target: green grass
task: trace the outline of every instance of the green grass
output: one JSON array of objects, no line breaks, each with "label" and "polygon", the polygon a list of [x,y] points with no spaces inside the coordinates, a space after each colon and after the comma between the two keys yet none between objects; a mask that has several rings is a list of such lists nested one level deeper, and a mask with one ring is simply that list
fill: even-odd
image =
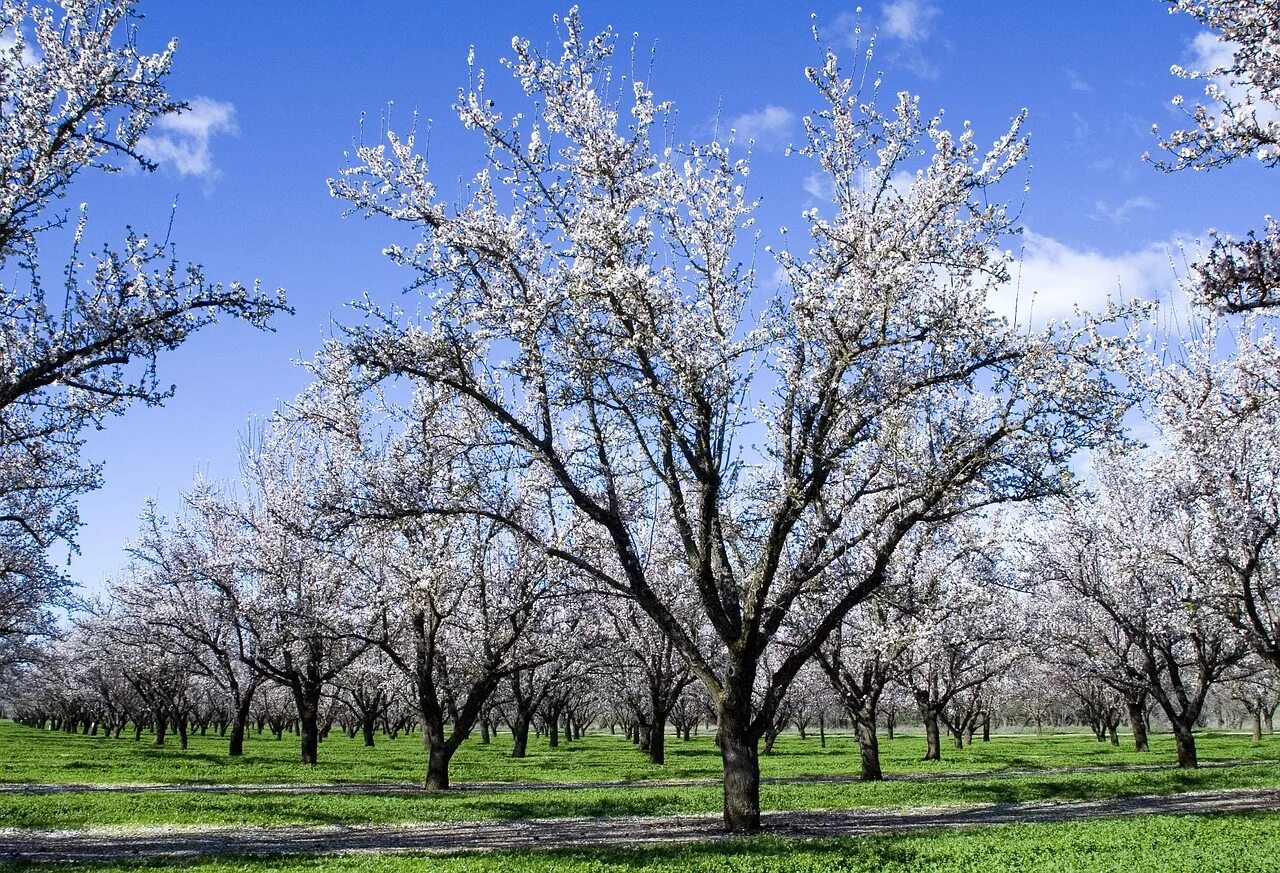
[{"label": "green grass", "polygon": [[[118,740],[35,730],[0,721],[0,782],[171,783],[225,783],[419,782],[426,763],[419,736],[403,736],[394,741],[381,737],[373,750],[336,733],[321,743],[318,766],[306,769],[297,765],[298,739],[287,734],[283,740],[250,735],[243,758],[228,759],[223,738],[194,736],[187,751],[178,750],[175,739],[163,748],[153,747],[146,736],[139,744],[129,736]],[[471,740],[457,752],[452,770],[454,781],[568,781],[720,778],[720,756],[707,734],[686,743],[668,738],[666,766],[655,766],[622,738],[600,733],[550,750],[544,739],[531,739],[529,756],[522,760],[510,759],[510,734],[502,733],[490,747]],[[881,744],[883,768],[889,774],[1154,764],[1173,764],[1176,759],[1171,736],[1153,735],[1151,753],[1133,753],[1126,743],[1117,748],[1080,736],[998,735],[963,750],[944,748],[942,762],[923,762],[923,738],[905,735]],[[824,750],[815,737],[781,736],[774,755],[761,758],[765,777],[856,774],[859,766],[856,742],[849,736],[831,736]],[[1242,735],[1207,733],[1197,738],[1201,761],[1280,759],[1280,735],[1268,735],[1256,746]]]},{"label": "green grass", "polygon": [[[642,787],[625,789],[533,790],[494,792],[456,792],[440,795],[285,795],[250,791],[224,794],[185,792],[74,792],[46,795],[0,794],[0,821],[12,827],[67,828],[153,824],[346,824],[539,818],[543,817],[648,815],[715,812],[721,808],[721,790],[711,785],[674,788]],[[1280,785],[1280,765],[1253,765],[1189,772],[1170,770],[1045,775],[1032,777],[992,777],[864,784],[775,784],[762,786],[762,807],[767,810],[830,809],[938,806],[1054,800],[1073,800]]]},{"label": "green grass", "polygon": [[[166,865],[79,865],[73,869],[87,873],[148,869],[202,873],[309,873],[313,871],[369,871],[375,873],[474,873],[499,870],[505,873],[609,873],[634,869],[654,873],[780,873],[784,871],[841,871],[845,873],[995,873],[1103,873],[1274,873],[1280,853],[1280,813],[1202,816],[1165,816],[1073,822],[1050,825],[1006,825],[970,830],[852,839],[804,841],[762,837],[715,844],[622,850],[610,849],[458,855],[449,857],[385,855],[255,860],[240,859]],[[52,868],[17,864],[14,869],[33,870]]]},{"label": "green grass", "polygon": [[[1256,760],[1255,764],[1190,771],[1172,769],[1002,775],[1002,771],[1044,770],[1069,766],[1100,767],[1143,763],[1172,765],[1175,756],[1169,737],[1153,737],[1153,752],[1143,755],[1078,736],[999,736],[964,750],[946,749],[943,763],[922,762],[923,740],[910,735],[882,743],[885,773],[980,772],[988,775],[946,779],[833,784],[765,783],[761,803],[766,810],[871,808],[1082,799],[1280,785],[1280,765],[1258,759],[1280,759],[1280,737],[1267,737],[1257,746],[1241,735],[1205,734],[1199,741],[1202,760]],[[0,793],[0,822],[14,827],[55,828],[157,824],[342,824],[714,812],[721,807],[720,788],[708,785],[552,790],[467,791],[438,795],[289,795],[248,790],[232,793],[74,791],[48,795]],[[296,764],[297,739],[250,738],[243,759],[228,759],[221,739],[194,737],[190,749],[35,730],[0,722],[0,780],[9,782],[192,783],[418,782],[424,757],[418,737],[383,740],[372,750],[340,735],[321,743],[321,764],[313,769]],[[719,779],[720,758],[708,736],[690,742],[670,741],[667,766],[653,766],[625,740],[602,733],[552,750],[542,741],[532,741],[528,759],[511,760],[508,736],[504,734],[491,747],[469,742],[459,752],[453,767],[454,781],[539,781]],[[824,750],[814,738],[782,737],[774,755],[761,759],[765,776],[821,776],[857,773],[857,744],[849,737],[832,737]]]}]

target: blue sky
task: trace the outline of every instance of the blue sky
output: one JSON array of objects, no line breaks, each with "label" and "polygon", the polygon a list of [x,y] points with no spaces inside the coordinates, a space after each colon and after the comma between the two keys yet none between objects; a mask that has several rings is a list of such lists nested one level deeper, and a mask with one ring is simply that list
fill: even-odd
[{"label": "blue sky", "polygon": [[[230,323],[210,329],[161,362],[162,379],[178,384],[178,395],[163,409],[134,409],[88,439],[88,455],[106,463],[106,488],[82,500],[81,554],[70,561],[73,575],[92,591],[123,564],[122,546],[135,532],[137,514],[149,497],[168,507],[198,472],[222,479],[237,472],[237,443],[250,417],[264,415],[302,388],[306,376],[293,362],[310,356],[337,323],[355,319],[344,304],[365,292],[392,301],[407,278],[386,266],[380,252],[393,233],[386,223],[344,218],[326,189],[367,116],[366,137],[375,136],[384,111],[403,130],[414,111],[431,120],[430,153],[438,181],[468,177],[480,164],[479,142],[452,117],[449,107],[466,78],[469,45],[496,85],[514,33],[548,48],[558,43],[551,17],[568,7],[541,2],[249,2],[185,3],[142,0],[141,44],[157,48],[172,35],[181,41],[170,90],[193,105],[191,114],[155,129],[151,146],[162,170],[88,180],[72,197],[90,202],[92,242],[120,239],[124,223],[160,234],[176,197],[175,237],[180,257],[203,262],[210,276],[284,287],[297,311],[266,335]],[[829,43],[851,55],[846,40],[854,19],[879,36],[874,66],[885,73],[885,90],[918,92],[927,112],[944,106],[949,127],[971,119],[981,141],[991,142],[1025,106],[1032,145],[1029,195],[1015,191],[1026,232],[1020,251],[1023,289],[1038,288],[1037,308],[1051,314],[1100,303],[1118,285],[1128,294],[1163,295],[1176,283],[1170,246],[1212,228],[1239,233],[1257,224],[1274,200],[1277,178],[1247,165],[1212,174],[1161,175],[1140,158],[1156,144],[1150,126],[1174,127],[1173,94],[1198,95],[1197,86],[1171,77],[1170,63],[1195,64],[1197,23],[1168,13],[1159,0],[1053,3],[1042,0],[902,0],[886,3],[768,3],[598,2],[580,4],[588,30],[613,26],[625,47],[635,39],[645,63],[655,50],[650,88],[678,108],[678,133],[688,139],[728,125],[756,138],[751,184],[764,201],[760,227],[801,226],[799,211],[813,204],[812,165],[783,151],[800,137],[800,117],[816,106],[802,69],[821,60],[809,30],[815,20]],[[506,81],[497,91],[500,105],[514,93]]]}]

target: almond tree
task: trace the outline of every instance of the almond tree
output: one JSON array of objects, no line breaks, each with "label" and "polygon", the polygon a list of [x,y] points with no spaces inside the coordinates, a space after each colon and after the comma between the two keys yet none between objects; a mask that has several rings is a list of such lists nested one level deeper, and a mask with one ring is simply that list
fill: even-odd
[{"label": "almond tree", "polygon": [[217,490],[200,481],[182,497],[183,511],[171,520],[159,515],[154,504],[148,504],[141,515],[139,537],[128,549],[132,559],[123,576],[111,589],[115,605],[141,623],[164,628],[174,646],[188,654],[194,669],[223,693],[231,719],[228,756],[242,756],[245,734],[255,694],[267,678],[253,657],[255,641],[247,627],[240,587],[243,570],[235,561],[236,550],[244,545],[241,531]]},{"label": "almond tree", "polygon": [[48,264],[49,241],[69,220],[58,204],[85,173],[156,168],[141,150],[143,138],[158,118],[186,108],[166,91],[177,41],[155,54],[137,49],[133,0],[62,0],[58,5],[0,2],[0,105],[0,264],[6,280],[0,284],[0,657],[15,658],[16,638],[50,633],[49,607],[67,606],[72,583],[45,556],[57,541],[72,543],[78,524],[76,498],[100,486],[101,470],[80,460],[81,434],[137,403],[160,405],[174,390],[158,381],[157,358],[224,314],[264,328],[271,314],[285,308],[283,297],[233,283],[226,287],[208,281],[200,265],[179,263],[169,242],[128,231],[122,244],[89,252],[85,206],[67,231],[71,252],[65,265]]},{"label": "almond tree", "polygon": [[891,602],[899,635],[910,643],[910,649],[898,658],[893,675],[896,683],[908,690],[916,705],[926,731],[926,760],[941,760],[941,726],[947,726],[958,749],[986,710],[983,687],[1024,658],[1027,633],[1024,609],[1011,593],[1012,579],[1007,560],[994,543],[961,525],[949,525],[924,532],[912,550],[898,553],[905,559],[897,585],[885,590],[884,597]]},{"label": "almond tree", "polygon": [[[1205,100],[1188,111],[1190,126],[1170,134],[1159,143],[1170,155],[1156,164],[1165,171],[1214,169],[1252,158],[1271,170],[1280,166],[1280,27],[1280,0],[1167,0],[1171,11],[1189,14],[1210,28],[1230,59],[1204,71],[1172,66],[1172,73],[1188,80],[1205,80]],[[1208,254],[1195,268],[1193,295],[1200,303],[1236,312],[1280,306],[1280,222],[1268,215],[1261,232],[1253,230],[1241,241],[1214,233]],[[1174,105],[1183,106],[1182,96],[1174,98]]]},{"label": "almond tree", "polygon": [[[1200,323],[1201,334],[1185,344],[1182,357],[1147,373],[1156,427],[1164,438],[1163,457],[1179,487],[1176,532],[1163,543],[1165,557],[1199,580],[1203,602],[1236,628],[1266,663],[1280,675],[1280,505],[1280,356],[1275,325],[1268,320],[1247,320],[1243,325],[1230,326],[1212,315]],[[1231,355],[1220,351],[1230,327],[1236,344]]]},{"label": "almond tree", "polygon": [[686,688],[696,680],[688,664],[670,638],[654,625],[649,616],[632,601],[609,598],[598,606],[606,614],[606,634],[601,647],[610,681],[618,686],[615,696],[630,710],[644,736],[641,746],[651,764],[665,765],[665,746],[667,726],[672,713]]},{"label": "almond tree", "polygon": [[316,764],[320,734],[320,706],[326,687],[368,647],[376,618],[369,606],[377,600],[368,593],[377,580],[381,556],[375,543],[362,542],[354,532],[334,525],[328,513],[329,495],[351,488],[354,469],[349,458],[324,430],[277,415],[260,439],[249,447],[244,460],[245,497],[215,500],[204,511],[225,515],[236,534],[219,556],[229,564],[219,572],[249,642],[241,654],[248,667],[287,689],[292,696],[300,727],[302,764]]},{"label": "almond tree", "polygon": [[[346,477],[312,497],[312,506],[360,546],[375,553],[372,565],[364,558],[356,562],[372,572],[369,607],[375,619],[366,641],[378,647],[411,684],[428,758],[425,785],[430,790],[448,789],[451,757],[469,736],[500,683],[549,659],[529,641],[530,631],[546,622],[547,600],[556,593],[555,563],[529,540],[490,517],[432,512],[458,495],[485,486],[488,466],[503,463],[503,452],[483,447],[472,414],[434,386],[421,386],[405,409],[369,400],[350,382],[350,363],[342,347],[330,344],[312,365],[317,381],[293,403],[285,415],[303,429],[320,431]],[[531,510],[540,492],[535,482],[526,489],[514,487],[487,495],[486,500],[509,518],[522,518],[531,530],[540,523]]]},{"label": "almond tree", "polygon": [[1186,534],[1184,504],[1176,467],[1161,458],[1145,460],[1133,457],[1100,463],[1100,479],[1105,485],[1093,505],[1064,506],[1053,539],[1061,542],[1052,551],[1069,556],[1069,560],[1045,562],[1042,578],[1051,583],[1050,597],[1076,600],[1110,621],[1134,651],[1134,658],[1143,671],[1149,693],[1168,718],[1175,736],[1179,767],[1192,768],[1198,766],[1194,730],[1210,691],[1251,653],[1248,644],[1206,602],[1205,581],[1170,559],[1170,546]]},{"label": "almond tree", "polygon": [[[686,658],[717,707],[725,773],[725,822],[734,831],[759,827],[758,743],[793,679],[852,608],[878,587],[899,544],[917,524],[955,517],[995,503],[1043,497],[1067,488],[1071,452],[1114,439],[1128,399],[1104,374],[1123,342],[1100,336],[1095,323],[1030,330],[1005,323],[987,308],[988,293],[1009,277],[1002,241],[1014,228],[996,188],[1026,153],[1018,119],[986,150],[970,128],[955,136],[904,92],[881,109],[878,80],[843,72],[832,52],[809,74],[822,108],[807,118],[804,153],[828,175],[835,198],[827,209],[808,212],[809,250],[778,252],[782,291],[764,300],[748,265],[755,205],[744,190],[748,168],[731,140],[669,148],[659,144],[667,111],[641,82],[621,86],[611,70],[612,33],[588,38],[575,11],[566,18],[562,55],[546,58],[517,38],[510,66],[534,113],[505,118],[488,95],[483,72],[475,69],[455,108],[465,126],[478,132],[486,161],[455,205],[441,199],[414,133],[356,149],[353,164],[329,185],[354,213],[386,216],[420,235],[416,243],[388,247],[426,303],[420,318],[365,303],[368,321],[348,331],[351,354],[372,379],[399,377],[448,389],[485,419],[488,444],[506,446],[553,488],[551,532],[571,517],[597,535],[573,540],[545,534],[478,502],[448,508],[496,517],[584,576],[632,597]],[[675,527],[686,590],[697,601],[710,633],[695,639],[648,574],[647,535],[654,508]],[[799,599],[821,584],[826,602],[811,625],[787,633],[786,655],[764,672],[760,661]],[[858,572],[832,581],[825,569],[845,558]]]},{"label": "almond tree", "polygon": [[[1055,583],[1038,592],[1034,607],[1035,645],[1038,656],[1065,689],[1079,699],[1103,686],[1123,701],[1132,731],[1136,752],[1149,752],[1146,712],[1150,693],[1150,680],[1139,648],[1130,634],[1112,620],[1103,607],[1089,599],[1077,597],[1060,597],[1061,590]],[[1040,579],[1082,578],[1099,572],[1099,554],[1091,537],[1077,537],[1077,530],[1067,529],[1036,540],[1028,549],[1029,558],[1024,565],[1029,576]]]},{"label": "almond tree", "polygon": [[827,642],[816,654],[817,663],[827,678],[845,714],[853,724],[860,752],[860,778],[865,781],[881,781],[883,777],[880,760],[877,727],[880,700],[896,674],[911,667],[907,660],[914,652],[912,636],[903,633],[905,621],[881,591],[849,612]]}]

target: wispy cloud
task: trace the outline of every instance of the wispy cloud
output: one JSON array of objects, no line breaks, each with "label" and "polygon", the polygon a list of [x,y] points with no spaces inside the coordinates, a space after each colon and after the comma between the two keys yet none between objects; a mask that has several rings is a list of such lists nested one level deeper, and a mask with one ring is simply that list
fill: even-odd
[{"label": "wispy cloud", "polygon": [[1063,71],[1070,89],[1077,92],[1085,93],[1094,91],[1093,86],[1074,70],[1068,68]]},{"label": "wispy cloud", "polygon": [[198,97],[191,100],[186,110],[164,116],[157,121],[151,132],[140,141],[141,149],[149,158],[183,176],[196,176],[211,179],[218,176],[210,144],[213,137],[220,134],[238,134],[234,104]]},{"label": "wispy cloud", "polygon": [[759,110],[742,114],[731,121],[730,126],[737,133],[739,138],[754,142],[758,147],[768,150],[782,149],[789,145],[789,139],[795,128],[796,116],[790,109],[770,104]]},{"label": "wispy cloud", "polygon": [[1125,223],[1133,213],[1140,210],[1148,211],[1156,209],[1156,205],[1148,196],[1140,195],[1128,199],[1116,206],[1111,206],[1106,200],[1095,201],[1093,219],[1105,219],[1116,225]]},{"label": "wispy cloud", "polygon": [[940,13],[939,7],[916,0],[895,0],[884,7],[883,33],[908,43],[919,43],[925,41],[930,35],[933,21]]},{"label": "wispy cloud", "polygon": [[880,30],[887,46],[895,46],[887,56],[889,60],[922,78],[937,79],[941,70],[933,60],[938,50],[936,45],[926,48],[933,33],[935,23],[941,12],[940,7],[922,0],[895,0],[884,7]]},{"label": "wispy cloud", "polygon": [[829,175],[821,172],[815,172],[806,176],[803,182],[803,189],[812,200],[825,202],[829,202],[834,199],[835,193],[834,186]]}]

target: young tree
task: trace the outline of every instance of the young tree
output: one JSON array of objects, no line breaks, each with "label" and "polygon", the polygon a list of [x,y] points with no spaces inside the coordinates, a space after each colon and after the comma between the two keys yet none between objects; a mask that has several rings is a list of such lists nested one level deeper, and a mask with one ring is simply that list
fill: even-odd
[{"label": "young tree", "polygon": [[[413,134],[360,148],[330,190],[358,213],[387,216],[422,234],[417,243],[387,250],[432,302],[420,321],[367,304],[368,323],[350,330],[352,356],[372,377],[402,377],[447,388],[485,417],[491,444],[507,446],[551,483],[557,526],[570,516],[597,536],[548,540],[513,517],[501,520],[599,584],[627,593],[677,646],[714,701],[719,718],[727,827],[746,832],[759,827],[759,742],[792,681],[850,609],[878,587],[900,542],[917,524],[959,516],[992,503],[1041,497],[1064,489],[1071,452],[1113,439],[1128,400],[1104,375],[1110,357],[1125,344],[1099,335],[1095,324],[1028,331],[992,315],[986,298],[1009,274],[1001,241],[1014,227],[994,188],[1025,155],[1019,119],[985,151],[969,129],[954,137],[904,92],[882,111],[875,87],[843,74],[833,53],[809,74],[823,107],[806,120],[806,154],[822,167],[835,191],[829,218],[807,212],[811,249],[778,253],[784,289],[775,300],[755,301],[755,272],[738,261],[750,245],[754,205],[743,190],[747,167],[724,141],[673,149],[653,145],[654,126],[666,110],[640,82],[630,85],[629,117],[624,117],[611,69],[612,33],[588,38],[575,11],[566,20],[561,57],[542,57],[524,39],[513,42],[512,71],[535,109],[534,121],[503,118],[477,71],[456,105],[463,124],[480,132],[488,164],[469,184],[467,203],[442,202]],[[706,642],[692,637],[649,575],[647,535],[654,515],[670,519],[680,546],[683,584],[710,629]],[[787,639],[787,652],[765,676],[759,665],[798,600],[825,579],[825,608]],[[859,572],[830,581],[825,568],[848,555]],[[450,510],[494,514],[487,506],[456,506]]]},{"label": "young tree", "polygon": [[[1173,11],[1189,14],[1214,31],[1200,39],[1218,42],[1213,57],[1230,56],[1204,71],[1174,65],[1172,73],[1187,80],[1205,80],[1206,103],[1197,103],[1188,113],[1191,126],[1171,133],[1159,143],[1171,156],[1156,165],[1166,171],[1214,169],[1253,157],[1268,169],[1280,166],[1280,27],[1280,0],[1166,0]],[[1236,312],[1280,306],[1280,224],[1268,215],[1261,232],[1251,230],[1243,241],[1214,234],[1207,257],[1195,267],[1194,298],[1210,306]],[[1173,99],[1176,106],[1184,105],[1182,96]]]},{"label": "young tree", "polygon": [[[434,386],[420,386],[407,409],[369,401],[350,380],[351,366],[342,347],[331,343],[312,365],[317,381],[293,403],[287,414],[305,429],[318,429],[346,465],[349,478],[342,487],[328,488],[317,504],[363,548],[376,552],[371,607],[376,620],[370,639],[411,684],[428,759],[425,783],[429,790],[448,789],[450,760],[471,732],[497,687],[515,672],[536,667],[548,658],[528,643],[527,632],[544,622],[548,597],[554,593],[554,563],[526,537],[519,536],[492,518],[462,514],[436,514],[432,509],[454,502],[454,495],[487,485],[483,471],[504,461],[501,450],[485,448],[471,412]],[[532,480],[522,489],[514,478],[508,490],[491,493],[485,498],[506,515],[523,518],[530,530],[540,524],[534,513],[540,490]]]},{"label": "young tree", "polygon": [[272,314],[285,308],[283,297],[233,283],[227,287],[209,282],[198,264],[179,264],[167,238],[158,241],[129,231],[122,245],[87,254],[85,210],[75,222],[68,262],[61,268],[47,263],[47,239],[67,222],[57,205],[85,172],[155,168],[142,151],[142,139],[158,118],[186,108],[165,90],[177,42],[151,55],[137,49],[133,0],[63,0],[56,6],[5,1],[0,6],[0,103],[0,264],[6,279],[0,286],[0,651],[14,652],[16,638],[50,633],[49,609],[67,605],[72,583],[45,556],[56,541],[72,542],[78,525],[76,498],[100,486],[100,468],[80,461],[81,433],[138,402],[157,406],[173,392],[157,380],[157,357],[225,314],[264,328]]}]

